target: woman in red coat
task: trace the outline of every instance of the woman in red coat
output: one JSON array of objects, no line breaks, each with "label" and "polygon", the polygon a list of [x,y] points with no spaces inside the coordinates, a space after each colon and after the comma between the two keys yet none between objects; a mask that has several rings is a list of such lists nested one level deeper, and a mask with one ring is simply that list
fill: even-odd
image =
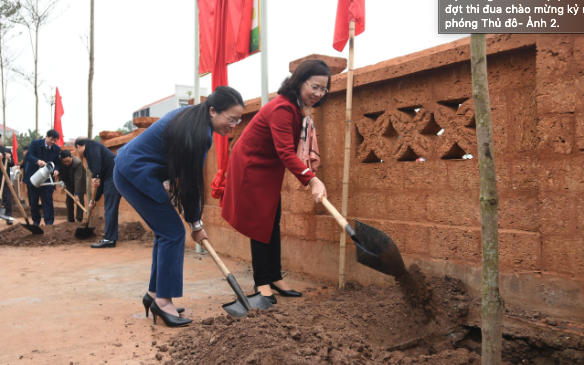
[{"label": "woman in red coat", "polygon": [[302,294],[293,290],[281,278],[281,243],[280,239],[281,189],[286,168],[304,185],[310,184],[314,201],[318,204],[326,194],[326,190],[324,185],[297,155],[301,134],[304,139],[314,131],[307,126],[313,126],[310,117],[312,108],[320,106],[325,102],[330,86],[330,70],[326,63],[320,60],[313,59],[302,62],[290,77],[286,78],[278,91],[278,96],[261,108],[243,132],[233,149],[228,170],[222,210],[222,216],[234,229],[251,238],[252,263],[256,288],[273,303],[277,302],[270,289],[278,291],[282,296],[301,296]]}]

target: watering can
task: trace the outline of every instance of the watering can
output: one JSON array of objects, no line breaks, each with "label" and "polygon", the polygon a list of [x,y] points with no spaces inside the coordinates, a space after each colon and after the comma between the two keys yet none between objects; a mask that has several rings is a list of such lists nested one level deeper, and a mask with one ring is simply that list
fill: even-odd
[{"label": "watering can", "polygon": [[[50,185],[54,185],[52,178],[53,173],[55,169],[54,163],[49,161],[45,166],[41,168],[31,176],[30,180],[33,185],[38,188],[42,186]],[[50,183],[43,183],[49,178]]]}]

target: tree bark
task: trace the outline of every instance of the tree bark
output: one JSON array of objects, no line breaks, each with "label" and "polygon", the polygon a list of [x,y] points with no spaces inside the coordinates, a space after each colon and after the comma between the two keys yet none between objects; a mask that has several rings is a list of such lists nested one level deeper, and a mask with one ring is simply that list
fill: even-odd
[{"label": "tree bark", "polygon": [[90,65],[89,67],[88,90],[88,138],[93,139],[93,106],[92,102],[93,98],[92,92],[94,71],[94,0],[90,0],[90,22],[89,61]]},{"label": "tree bark", "polygon": [[473,96],[475,109],[476,127],[478,147],[478,160],[480,184],[480,201],[482,248],[482,365],[496,365],[501,363],[502,331],[502,313],[504,304],[499,292],[499,260],[498,237],[498,195],[496,181],[492,121],[488,82],[486,47],[486,34],[471,34],[471,64]]},{"label": "tree bark", "polygon": [[[37,25],[35,31],[35,50],[34,61],[35,65],[34,76],[34,83],[35,105],[35,139],[38,139],[38,132],[39,128],[38,124],[39,114],[38,85],[38,54],[39,50],[38,47],[38,43],[39,25]],[[37,3],[37,9],[38,7],[38,1]]]},{"label": "tree bark", "polygon": [[2,103],[3,123],[2,144],[5,145],[6,143],[6,116],[5,112],[6,106],[6,102],[4,86],[5,85],[4,80],[4,58],[2,52],[2,24],[0,24],[0,70],[2,89]]}]

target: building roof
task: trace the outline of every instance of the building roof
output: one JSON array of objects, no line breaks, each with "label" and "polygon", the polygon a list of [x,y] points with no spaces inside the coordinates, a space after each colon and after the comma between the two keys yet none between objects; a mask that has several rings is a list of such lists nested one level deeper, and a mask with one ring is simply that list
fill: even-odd
[{"label": "building roof", "polygon": [[176,96],[175,95],[174,93],[173,95],[169,96],[154,102],[144,106],[137,110],[135,112],[143,110],[153,105],[161,102],[172,98]]}]

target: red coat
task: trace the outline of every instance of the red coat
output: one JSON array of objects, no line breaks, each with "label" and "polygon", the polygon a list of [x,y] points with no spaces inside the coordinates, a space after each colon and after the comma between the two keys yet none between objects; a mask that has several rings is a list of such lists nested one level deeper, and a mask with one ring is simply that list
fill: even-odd
[{"label": "red coat", "polygon": [[227,173],[222,212],[222,217],[239,232],[258,241],[268,243],[270,240],[286,167],[305,186],[315,175],[296,155],[299,141],[303,116],[298,106],[285,96],[280,95],[261,108],[243,132],[233,148]]}]

